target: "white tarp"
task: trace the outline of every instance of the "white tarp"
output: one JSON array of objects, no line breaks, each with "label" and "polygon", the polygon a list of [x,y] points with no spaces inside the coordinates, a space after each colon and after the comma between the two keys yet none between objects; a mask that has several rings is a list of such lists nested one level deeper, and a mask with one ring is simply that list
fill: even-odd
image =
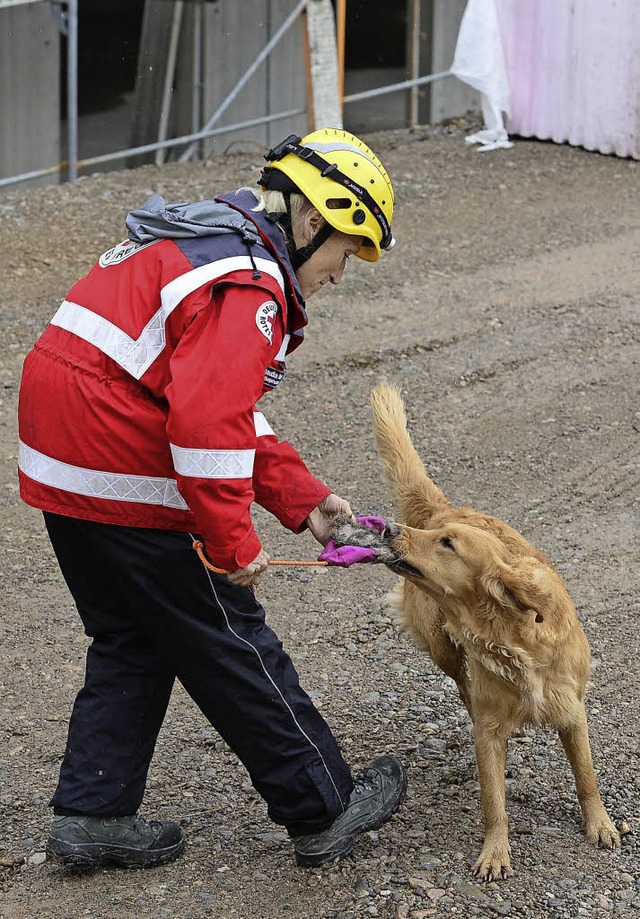
[{"label": "white tarp", "polygon": [[480,92],[484,129],[466,138],[468,143],[481,143],[481,151],[511,146],[504,123],[503,114],[510,112],[510,90],[495,0],[468,0],[461,22],[451,70],[454,75]]},{"label": "white tarp", "polygon": [[580,146],[603,153],[640,159],[640,0],[582,0],[570,3],[553,0],[468,0],[462,20],[451,70],[457,77],[480,92],[485,129],[467,138],[468,142],[481,142],[483,150],[509,145],[505,122],[510,133]]}]

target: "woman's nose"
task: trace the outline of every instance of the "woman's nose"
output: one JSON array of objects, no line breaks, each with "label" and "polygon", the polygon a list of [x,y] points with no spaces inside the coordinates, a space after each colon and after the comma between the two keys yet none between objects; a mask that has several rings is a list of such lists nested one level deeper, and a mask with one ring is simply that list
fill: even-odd
[{"label": "woman's nose", "polygon": [[331,284],[337,285],[340,281],[343,275],[344,271],[344,265],[331,273],[329,279]]}]

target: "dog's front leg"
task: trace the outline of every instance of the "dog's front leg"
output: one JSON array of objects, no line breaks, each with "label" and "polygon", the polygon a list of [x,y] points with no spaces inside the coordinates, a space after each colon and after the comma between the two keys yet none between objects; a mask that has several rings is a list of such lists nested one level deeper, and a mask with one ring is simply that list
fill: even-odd
[{"label": "dog's front leg", "polygon": [[578,722],[565,729],[559,729],[559,735],[569,760],[575,778],[577,793],[585,825],[587,839],[594,845],[601,845],[607,848],[614,848],[620,845],[620,837],[615,827],[609,818],[600,796],[594,771],[590,749],[586,714],[583,706]]},{"label": "dog's front leg", "polygon": [[474,867],[474,875],[486,881],[490,881],[499,878],[505,879],[513,873],[510,864],[510,848],[508,838],[508,820],[505,805],[505,777],[507,738],[502,725],[495,719],[488,720],[486,716],[476,717],[474,728],[474,739],[485,826],[485,835],[483,848]]}]

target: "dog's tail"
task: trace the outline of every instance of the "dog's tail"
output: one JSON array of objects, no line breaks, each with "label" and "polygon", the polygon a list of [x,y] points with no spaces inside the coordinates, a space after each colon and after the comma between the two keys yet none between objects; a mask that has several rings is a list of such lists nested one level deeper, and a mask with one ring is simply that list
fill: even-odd
[{"label": "dog's tail", "polygon": [[374,434],[377,448],[382,461],[387,480],[394,490],[402,522],[412,527],[425,528],[436,510],[449,506],[449,502],[441,491],[430,479],[408,433],[405,408],[399,389],[394,385],[380,384],[372,390],[371,401]]}]

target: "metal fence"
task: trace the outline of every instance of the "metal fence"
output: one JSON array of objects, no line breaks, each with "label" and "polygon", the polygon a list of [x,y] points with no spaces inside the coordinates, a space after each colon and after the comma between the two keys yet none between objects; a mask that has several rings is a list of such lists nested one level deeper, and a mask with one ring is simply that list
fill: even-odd
[{"label": "metal fence", "polygon": [[[184,5],[190,0],[174,0],[173,22],[167,59],[157,141],[81,160],[78,156],[78,16],[79,0],[45,0],[50,3],[60,30],[67,40],[67,160],[48,167],[0,179],[0,187],[14,184],[66,171],[69,182],[77,179],[79,169],[155,152],[157,162],[162,162],[164,150],[179,147],[185,147],[178,160],[182,162],[195,158],[199,141],[219,135],[282,120],[309,112],[309,98],[305,108],[261,115],[231,125],[217,126],[220,119],[262,64],[274,50],[283,37],[319,0],[300,0],[200,130],[173,138],[166,138],[167,125],[178,33]],[[420,0],[411,0],[409,7],[409,79],[399,82],[343,96],[346,19],[346,0],[336,0],[335,39],[337,50],[336,86],[340,116],[345,105],[399,91],[407,91],[409,95],[409,125],[417,122],[417,92],[419,87],[452,75],[450,70],[418,77],[417,37],[420,30]],[[43,0],[0,0],[0,8],[36,2]],[[194,29],[202,27],[200,17],[194,17]]]}]

